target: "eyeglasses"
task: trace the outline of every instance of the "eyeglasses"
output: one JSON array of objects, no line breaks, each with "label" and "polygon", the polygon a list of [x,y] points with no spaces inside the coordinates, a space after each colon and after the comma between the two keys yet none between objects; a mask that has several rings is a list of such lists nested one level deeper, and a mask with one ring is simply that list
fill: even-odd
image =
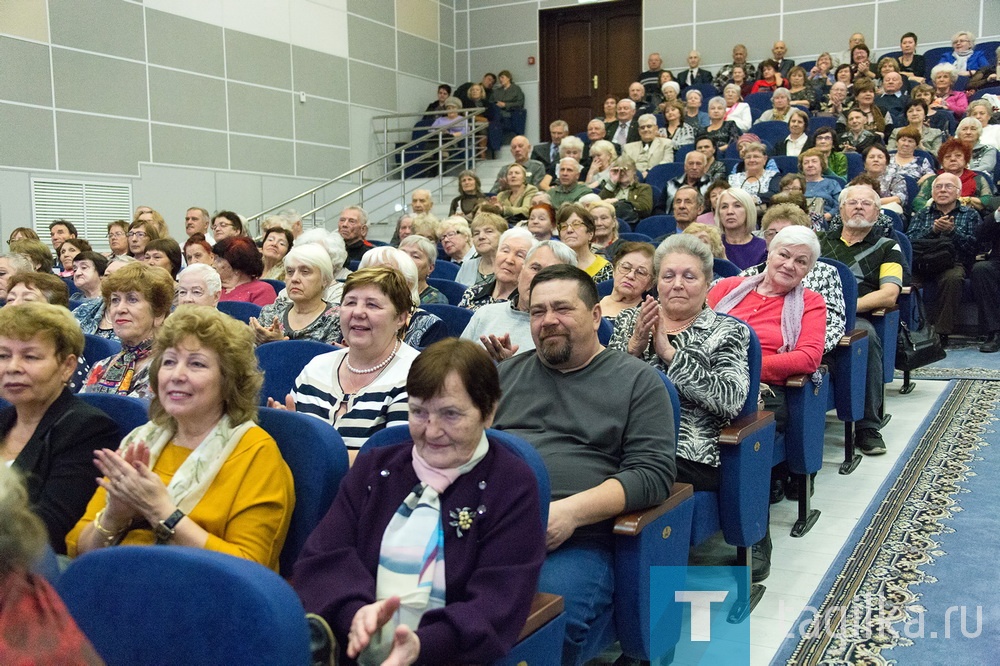
[{"label": "eyeglasses", "polygon": [[122,238],[126,237],[126,233],[118,231],[119,232],[112,232],[107,234],[107,238],[110,240]]},{"label": "eyeglasses", "polygon": [[616,272],[620,275],[624,277],[634,272],[635,276],[640,279],[648,278],[651,274],[648,270],[642,267],[636,267],[626,263],[620,263],[616,268]]},{"label": "eyeglasses", "polygon": [[951,183],[934,183],[932,186],[932,190],[956,191],[959,187]]},{"label": "eyeglasses", "polygon": [[845,205],[849,208],[861,207],[866,208],[875,208],[877,204],[873,201],[869,200],[863,200],[851,199],[846,201],[845,200]]},{"label": "eyeglasses", "polygon": [[457,231],[452,230],[445,233],[441,235],[440,239],[442,240],[449,239],[453,238],[458,235]]},{"label": "eyeglasses", "polygon": [[143,231],[131,231],[126,234],[128,238],[139,238],[139,239],[148,237],[147,233]]},{"label": "eyeglasses", "polygon": [[213,230],[224,228],[234,228],[234,225],[230,222],[216,222],[212,224]]},{"label": "eyeglasses", "polygon": [[557,229],[560,231],[571,229],[581,229],[586,227],[585,223],[581,221],[568,221],[562,223],[558,225]]}]

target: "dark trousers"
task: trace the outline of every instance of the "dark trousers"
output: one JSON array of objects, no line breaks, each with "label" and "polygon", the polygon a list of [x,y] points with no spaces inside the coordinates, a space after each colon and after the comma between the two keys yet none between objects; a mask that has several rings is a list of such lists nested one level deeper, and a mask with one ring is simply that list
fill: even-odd
[{"label": "dark trousers", "polygon": [[[880,430],[883,415],[884,395],[883,366],[883,353],[882,342],[879,338],[873,325],[866,317],[859,315],[856,319],[856,327],[868,332],[869,350],[866,372],[866,390],[864,406],[864,416],[855,424],[858,430],[869,429]],[[896,344],[893,339],[890,344]]]},{"label": "dark trousers", "polygon": [[949,335],[954,332],[958,309],[961,302],[963,282],[966,274],[964,265],[959,263],[939,274],[936,278],[926,279],[920,278],[923,283],[936,282],[935,296],[932,302],[928,302],[928,319],[939,334]]},{"label": "dark trousers", "polygon": [[676,481],[691,484],[695,491],[705,491],[718,492],[720,484],[720,468],[708,464],[691,461],[681,457],[676,457],[677,472]]},{"label": "dark trousers", "polygon": [[977,262],[973,265],[971,273],[971,283],[978,310],[980,333],[989,334],[1000,331],[1000,259],[992,257],[984,261]]}]

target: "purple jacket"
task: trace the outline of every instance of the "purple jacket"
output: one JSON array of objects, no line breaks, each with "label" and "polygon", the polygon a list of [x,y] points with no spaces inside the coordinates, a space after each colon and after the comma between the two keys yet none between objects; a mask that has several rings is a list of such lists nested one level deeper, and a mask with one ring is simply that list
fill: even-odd
[{"label": "purple jacket", "polygon": [[[501,444],[492,443],[487,455],[473,470],[459,478],[441,496],[446,572],[446,607],[425,613],[416,631],[421,641],[420,663],[483,663],[503,656],[515,643],[527,617],[545,556],[545,535],[541,525],[539,500],[534,472]],[[375,601],[375,579],[383,533],[393,514],[418,481],[412,466],[412,446],[396,446],[374,450],[359,457],[342,483],[332,507],[308,539],[295,566],[291,582],[307,610],[325,617],[343,647],[354,615],[363,606]],[[459,538],[448,512],[468,508],[474,512],[481,506],[486,511],[476,515],[472,527]]]}]

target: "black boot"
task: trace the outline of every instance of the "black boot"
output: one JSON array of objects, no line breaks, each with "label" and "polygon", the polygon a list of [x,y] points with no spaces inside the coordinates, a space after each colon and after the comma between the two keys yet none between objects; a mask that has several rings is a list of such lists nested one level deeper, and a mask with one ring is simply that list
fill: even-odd
[{"label": "black boot", "polygon": [[770,490],[769,504],[775,504],[781,502],[786,495],[786,482],[784,478],[772,475]]},{"label": "black boot", "polygon": [[979,351],[983,353],[994,353],[1000,351],[1000,332],[991,332],[987,337],[985,341],[979,346]]},{"label": "black boot", "polygon": [[769,526],[763,539],[757,543],[753,545],[751,552],[752,553],[751,560],[752,565],[751,576],[752,583],[758,583],[763,581],[769,576],[771,563],[772,544],[771,540]]}]

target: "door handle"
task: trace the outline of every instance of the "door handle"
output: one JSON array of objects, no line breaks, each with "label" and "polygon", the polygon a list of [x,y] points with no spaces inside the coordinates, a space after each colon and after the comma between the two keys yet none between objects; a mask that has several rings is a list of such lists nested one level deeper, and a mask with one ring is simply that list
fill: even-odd
[{"label": "door handle", "polygon": [[598,89],[598,76],[594,74],[593,79],[593,89],[596,90]]}]

